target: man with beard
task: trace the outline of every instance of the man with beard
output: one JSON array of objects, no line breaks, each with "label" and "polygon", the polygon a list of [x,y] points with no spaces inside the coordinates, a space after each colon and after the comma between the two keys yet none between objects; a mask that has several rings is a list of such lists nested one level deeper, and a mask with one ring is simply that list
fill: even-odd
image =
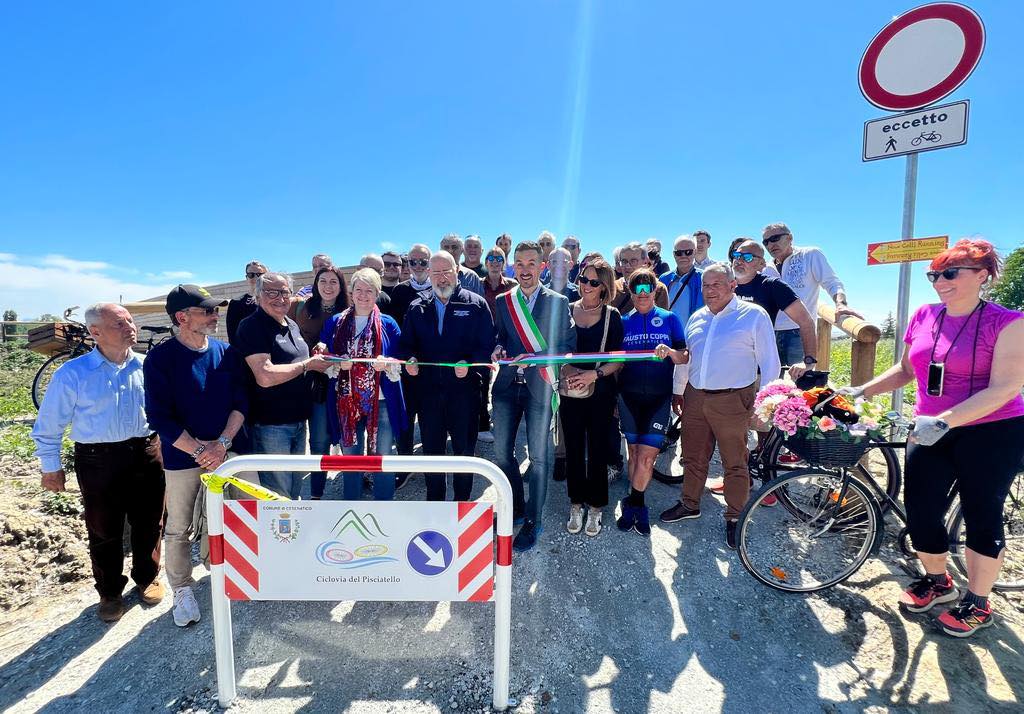
[{"label": "man with beard", "polygon": [[[477,439],[480,373],[468,367],[420,367],[414,362],[488,362],[494,346],[494,331],[490,311],[484,299],[458,284],[458,265],[450,254],[442,251],[430,257],[431,293],[413,301],[408,310],[402,330],[397,357],[412,361],[405,367],[410,380],[422,394],[432,394],[434,398],[421,400],[419,407],[421,435],[424,455],[444,455],[449,436],[454,455],[473,456]],[[446,474],[426,474],[427,500],[446,500]],[[453,480],[455,501],[466,501],[471,498],[472,474],[456,474]]]},{"label": "man with beard", "polygon": [[215,469],[228,458],[233,440],[243,424],[248,405],[240,358],[227,344],[214,338],[219,318],[219,311],[228,301],[215,298],[197,285],[179,285],[167,295],[166,309],[178,331],[176,337],[153,347],[144,363],[146,415],[150,425],[160,437],[166,482],[165,569],[174,596],[173,619],[179,628],[200,620],[200,610],[193,588],[190,529],[196,499],[201,487],[200,474]]}]

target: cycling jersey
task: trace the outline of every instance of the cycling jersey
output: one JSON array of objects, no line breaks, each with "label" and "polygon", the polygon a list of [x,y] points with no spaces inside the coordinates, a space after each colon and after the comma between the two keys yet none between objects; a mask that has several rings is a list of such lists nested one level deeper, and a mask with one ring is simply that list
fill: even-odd
[{"label": "cycling jersey", "polygon": [[[684,328],[678,316],[667,310],[656,306],[644,315],[634,309],[622,318],[623,334],[623,349],[627,351],[651,351],[659,344],[665,344],[675,349],[685,348]],[[626,362],[620,372],[619,383],[620,391],[653,396],[664,396],[672,394],[674,365],[670,358],[659,361]]]}]

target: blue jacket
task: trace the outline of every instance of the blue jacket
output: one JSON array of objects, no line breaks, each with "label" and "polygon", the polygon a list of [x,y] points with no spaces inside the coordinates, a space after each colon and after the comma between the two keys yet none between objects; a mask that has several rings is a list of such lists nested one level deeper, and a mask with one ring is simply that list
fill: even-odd
[{"label": "blue jacket", "polygon": [[[396,438],[403,432],[406,422],[406,414],[401,381],[393,382],[382,372],[380,383],[392,431]],[[401,331],[396,321],[389,315],[381,314],[382,348],[381,353],[385,356],[396,356]],[[333,444],[340,443],[341,435],[337,409],[337,379],[333,378],[329,380],[327,400],[328,431]],[[320,340],[330,349],[333,343],[334,330],[345,313],[341,312],[328,318],[321,331]]]},{"label": "blue jacket", "polygon": [[[452,294],[445,307],[442,333],[438,333],[437,299],[433,292],[412,302],[407,312],[395,356],[402,360],[413,357],[422,362],[489,362],[495,345],[493,320],[487,303],[482,297],[460,286]],[[421,367],[418,376],[411,378],[420,393],[436,396],[450,390],[469,390],[476,397],[480,382],[479,371],[471,371],[464,379],[455,377],[453,369],[441,367]]]},{"label": "blue jacket", "polygon": [[673,270],[662,274],[659,279],[667,287],[670,309],[680,320],[684,328],[691,315],[705,305],[702,293],[702,270],[695,268],[691,268],[692,276],[686,286],[688,293],[685,300],[682,296],[676,299],[682,284],[686,276],[680,276]]}]

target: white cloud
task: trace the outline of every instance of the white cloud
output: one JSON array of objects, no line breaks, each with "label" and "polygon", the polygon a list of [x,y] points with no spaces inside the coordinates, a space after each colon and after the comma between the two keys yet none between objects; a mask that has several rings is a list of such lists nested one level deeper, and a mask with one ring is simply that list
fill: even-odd
[{"label": "white cloud", "polygon": [[381,251],[382,252],[394,251],[398,250],[398,245],[390,241],[384,241],[380,243]]},{"label": "white cloud", "polygon": [[176,280],[183,280],[191,278],[195,275],[189,271],[162,271],[161,273],[150,276],[159,279]]},{"label": "white cloud", "polygon": [[125,302],[145,299],[165,293],[185,276],[192,277],[185,271],[169,271],[143,279],[123,280],[110,274],[126,272],[120,268],[101,261],[82,261],[60,255],[48,255],[39,260],[10,254],[0,254],[0,309],[13,309],[24,319],[34,318],[44,313],[60,314],[71,305],[85,306],[100,301]]}]

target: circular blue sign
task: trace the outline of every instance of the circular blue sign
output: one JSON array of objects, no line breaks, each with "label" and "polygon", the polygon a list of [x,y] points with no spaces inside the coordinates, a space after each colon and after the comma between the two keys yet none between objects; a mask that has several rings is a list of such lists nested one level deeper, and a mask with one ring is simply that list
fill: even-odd
[{"label": "circular blue sign", "polygon": [[415,535],[408,544],[406,554],[410,567],[418,573],[425,576],[436,576],[446,571],[453,561],[454,550],[450,541],[446,536],[436,531],[426,530]]}]

